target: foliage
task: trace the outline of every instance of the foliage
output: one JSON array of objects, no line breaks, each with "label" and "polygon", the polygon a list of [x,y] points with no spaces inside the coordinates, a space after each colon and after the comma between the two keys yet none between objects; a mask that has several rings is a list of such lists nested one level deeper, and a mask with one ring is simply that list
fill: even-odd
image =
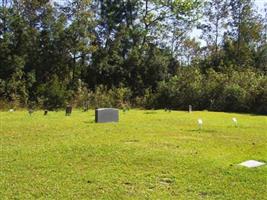
[{"label": "foliage", "polygon": [[115,107],[122,108],[129,107],[130,105],[131,91],[127,88],[123,87],[107,89],[105,86],[101,85],[98,87],[97,87],[94,93],[91,93],[91,99],[90,101],[93,106],[98,108],[99,107]]},{"label": "foliage", "polygon": [[58,77],[54,76],[48,83],[41,85],[38,89],[38,93],[40,94],[43,105],[44,108],[49,110],[58,109],[64,107],[66,103],[67,98],[65,97],[69,95],[66,90],[65,86],[59,82]]},{"label": "foliage", "polygon": [[155,96],[153,104],[158,106],[156,108],[167,108],[187,110],[189,105],[191,105],[197,110],[207,109],[217,111],[244,112],[251,112],[266,113],[266,103],[267,103],[265,95],[266,86],[266,78],[263,74],[261,75],[254,71],[249,69],[237,72],[233,70],[229,70],[223,73],[218,73],[213,70],[209,70],[206,74],[201,74],[199,69],[189,68],[184,68],[175,76],[168,81],[161,82]]},{"label": "foliage", "polygon": [[[131,105],[148,108],[163,108],[186,109],[190,103],[198,109],[205,109],[225,111],[256,112],[265,113],[265,94],[266,64],[267,24],[266,20],[255,8],[252,0],[202,0],[172,1],[146,0],[117,1],[113,0],[73,0],[60,2],[54,1],[22,0],[24,1],[4,0],[0,4],[0,102],[9,102],[8,107],[31,107],[31,104],[52,109],[62,108],[67,103],[80,107],[90,100],[90,106],[110,106],[123,107]],[[192,32],[199,28],[201,37],[206,44],[192,37]],[[252,87],[248,86],[249,81],[253,83]]]},{"label": "foliage", "polygon": [[185,68],[180,70],[176,76],[172,77],[169,81],[165,81],[160,83],[156,99],[156,101],[158,104],[157,106],[161,108],[168,107],[166,108],[177,109],[187,109],[188,105],[192,105],[193,103],[196,107],[200,107],[199,106],[201,94],[202,87],[201,89],[202,76],[199,69],[194,68]]}]

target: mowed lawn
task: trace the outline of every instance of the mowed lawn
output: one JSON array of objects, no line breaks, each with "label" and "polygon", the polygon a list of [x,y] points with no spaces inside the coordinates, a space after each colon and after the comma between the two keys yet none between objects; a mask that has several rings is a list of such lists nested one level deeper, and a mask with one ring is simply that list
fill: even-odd
[{"label": "mowed lawn", "polygon": [[[239,166],[236,164],[252,159],[267,162],[267,117],[245,114],[237,114],[206,112],[195,112],[191,114],[177,111],[167,112],[161,110],[157,111],[132,110],[126,113],[120,112],[120,123],[94,124],[94,111],[84,112],[76,109],[70,117],[65,117],[63,112],[49,112],[47,116],[43,116],[43,111],[36,112],[31,116],[25,111],[19,111],[12,113],[0,112],[1,163],[0,180],[0,199],[117,199],[243,199],[267,199],[267,166],[250,169]],[[198,117],[203,119],[203,129],[199,132],[197,124]],[[232,122],[233,117],[237,118],[239,127],[235,128]]]}]

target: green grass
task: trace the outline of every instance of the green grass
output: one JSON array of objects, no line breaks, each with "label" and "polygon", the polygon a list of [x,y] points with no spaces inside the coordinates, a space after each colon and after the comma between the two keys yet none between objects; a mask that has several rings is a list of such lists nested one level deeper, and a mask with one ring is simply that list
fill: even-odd
[{"label": "green grass", "polygon": [[[267,116],[262,116],[207,112],[195,112],[191,114],[184,112],[174,112],[132,110],[126,113],[120,112],[120,123],[100,124],[94,124],[94,111],[85,113],[75,109],[71,117],[65,117],[63,112],[51,112],[45,117],[41,111],[35,113],[30,117],[26,111],[20,111],[12,113],[1,112],[1,125],[0,130],[1,146],[0,199],[121,199],[261,199],[267,199],[267,166],[249,169],[236,165],[246,160],[253,159],[267,162]],[[203,130],[199,131],[196,120],[201,117],[204,123]],[[234,127],[232,123],[232,117],[238,118],[239,128]]]}]

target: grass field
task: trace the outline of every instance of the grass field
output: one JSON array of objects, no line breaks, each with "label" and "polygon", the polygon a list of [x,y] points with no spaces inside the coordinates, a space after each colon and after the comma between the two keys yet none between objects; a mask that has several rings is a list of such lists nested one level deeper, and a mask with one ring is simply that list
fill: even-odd
[{"label": "grass field", "polygon": [[[206,112],[195,112],[191,114],[184,112],[174,112],[132,110],[126,113],[120,112],[120,122],[116,124],[94,124],[94,111],[85,113],[75,109],[71,117],[65,117],[63,112],[51,112],[45,117],[41,111],[34,113],[31,117],[25,110],[12,113],[0,112],[1,163],[0,180],[0,199],[117,199],[243,199],[267,199],[267,166],[250,169],[236,165],[246,160],[252,159],[267,162],[267,117],[263,116]],[[202,118],[204,123],[202,131],[198,131],[197,118]],[[232,121],[233,116],[238,119],[239,127],[234,127]]]}]

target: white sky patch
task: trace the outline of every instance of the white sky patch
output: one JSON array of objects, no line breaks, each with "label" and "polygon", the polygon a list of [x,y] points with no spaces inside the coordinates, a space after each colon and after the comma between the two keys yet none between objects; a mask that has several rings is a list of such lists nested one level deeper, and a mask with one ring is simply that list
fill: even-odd
[{"label": "white sky patch", "polygon": [[[206,40],[200,39],[202,32],[202,31],[196,28],[193,28],[193,29],[190,35],[190,38],[195,38],[200,42],[200,46],[203,47],[207,45],[205,41]],[[264,14],[264,5],[267,4],[267,0],[255,0],[254,3],[255,1],[255,6],[257,11],[262,15]]]}]

